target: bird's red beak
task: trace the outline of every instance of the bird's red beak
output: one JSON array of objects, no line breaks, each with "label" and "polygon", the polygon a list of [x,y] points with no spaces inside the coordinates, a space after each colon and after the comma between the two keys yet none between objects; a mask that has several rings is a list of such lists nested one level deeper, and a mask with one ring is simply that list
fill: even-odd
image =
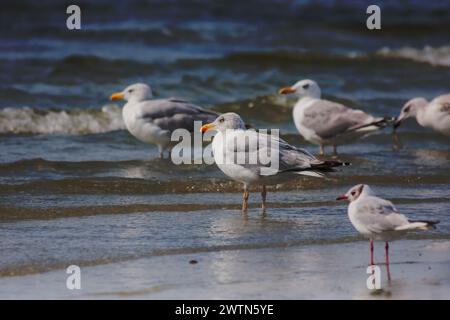
[{"label": "bird's red beak", "polygon": [[336,198],[337,201],[344,200],[348,200],[348,197],[345,195],[341,195]]}]

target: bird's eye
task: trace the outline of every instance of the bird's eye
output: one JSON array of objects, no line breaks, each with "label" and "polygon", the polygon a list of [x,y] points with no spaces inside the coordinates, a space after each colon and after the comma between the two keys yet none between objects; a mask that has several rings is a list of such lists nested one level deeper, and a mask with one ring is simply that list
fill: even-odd
[{"label": "bird's eye", "polygon": [[408,113],[410,110],[411,106],[407,106],[404,110],[404,112]]},{"label": "bird's eye", "polygon": [[309,84],[305,84],[301,87],[306,90],[307,89],[309,88]]},{"label": "bird's eye", "polygon": [[352,194],[350,195],[354,195],[353,196],[357,193],[354,191],[350,193]]},{"label": "bird's eye", "polygon": [[131,93],[135,90],[132,89],[129,89],[128,92]]},{"label": "bird's eye", "polygon": [[225,122],[224,121],[224,118],[220,118],[219,121],[221,123]]}]

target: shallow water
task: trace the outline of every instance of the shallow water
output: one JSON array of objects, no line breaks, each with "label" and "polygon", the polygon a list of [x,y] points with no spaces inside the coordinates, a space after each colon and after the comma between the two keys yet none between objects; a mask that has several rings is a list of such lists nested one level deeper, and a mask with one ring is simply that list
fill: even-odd
[{"label": "shallow water", "polygon": [[[275,1],[221,5],[217,2],[180,2],[151,1],[146,4],[137,1],[111,6],[108,1],[80,2],[84,14],[82,31],[70,32],[65,29],[65,16],[61,8],[50,1],[37,5],[30,1],[2,5],[0,24],[0,192],[0,276],[34,273],[75,264],[88,265],[146,257],[184,253],[350,242],[360,239],[349,223],[344,205],[333,200],[355,183],[369,183],[379,195],[394,201],[400,210],[415,219],[437,219],[442,221],[434,232],[411,234],[411,238],[450,239],[450,140],[420,127],[412,121],[399,128],[402,148],[394,148],[390,129],[351,145],[340,147],[340,158],[353,164],[332,176],[330,180],[302,179],[269,189],[269,209],[264,217],[259,210],[259,193],[252,189],[250,214],[245,218],[240,214],[241,186],[228,180],[215,166],[199,165],[179,166],[157,159],[156,147],[138,142],[123,129],[120,105],[111,104],[107,99],[111,93],[137,81],[151,84],[159,97],[178,96],[215,110],[239,112],[247,122],[261,128],[280,128],[283,138],[314,153],[318,150],[299,137],[291,119],[292,100],[276,94],[277,89],[305,77],[318,81],[326,98],[337,100],[380,116],[395,116],[406,100],[416,96],[432,97],[449,91],[449,7],[440,1],[388,3],[383,6],[383,31],[370,33],[364,27],[366,1],[340,6],[331,1],[292,1],[282,7]],[[32,11],[36,18],[29,20]]]}]

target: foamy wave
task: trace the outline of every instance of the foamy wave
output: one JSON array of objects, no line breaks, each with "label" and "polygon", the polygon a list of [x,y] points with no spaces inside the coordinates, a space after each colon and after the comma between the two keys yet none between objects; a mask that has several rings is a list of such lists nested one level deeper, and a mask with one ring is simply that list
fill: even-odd
[{"label": "foamy wave", "polygon": [[409,47],[405,47],[397,49],[391,49],[386,47],[381,49],[377,51],[377,55],[385,57],[409,59],[415,61],[421,62],[428,63],[434,66],[450,66],[450,46],[445,46],[434,48],[429,46],[425,46],[424,48],[420,49]]},{"label": "foamy wave", "polygon": [[0,133],[20,133],[43,134],[53,134],[57,133],[64,134],[84,134],[101,133],[125,128],[122,118],[121,109],[116,106],[109,105],[99,109],[79,109],[67,111],[68,110],[48,110],[34,109],[26,107],[20,108],[8,108],[0,109]]}]

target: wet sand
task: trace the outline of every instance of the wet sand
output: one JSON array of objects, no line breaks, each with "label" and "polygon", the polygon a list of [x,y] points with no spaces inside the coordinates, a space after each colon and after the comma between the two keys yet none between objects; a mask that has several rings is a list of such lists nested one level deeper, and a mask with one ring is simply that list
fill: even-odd
[{"label": "wet sand", "polygon": [[[391,243],[391,272],[393,280],[389,286],[387,282],[384,265],[380,264],[382,272],[382,289],[373,291],[366,288],[368,251],[368,243],[364,241],[326,245],[294,246],[279,248],[246,249],[230,250],[185,254],[165,255],[81,268],[81,290],[67,290],[65,284],[67,276],[63,268],[45,273],[24,276],[0,278],[0,298],[5,299],[25,298],[30,299],[450,299],[450,240],[402,240]],[[383,260],[383,243],[376,243],[376,261]]]}]

